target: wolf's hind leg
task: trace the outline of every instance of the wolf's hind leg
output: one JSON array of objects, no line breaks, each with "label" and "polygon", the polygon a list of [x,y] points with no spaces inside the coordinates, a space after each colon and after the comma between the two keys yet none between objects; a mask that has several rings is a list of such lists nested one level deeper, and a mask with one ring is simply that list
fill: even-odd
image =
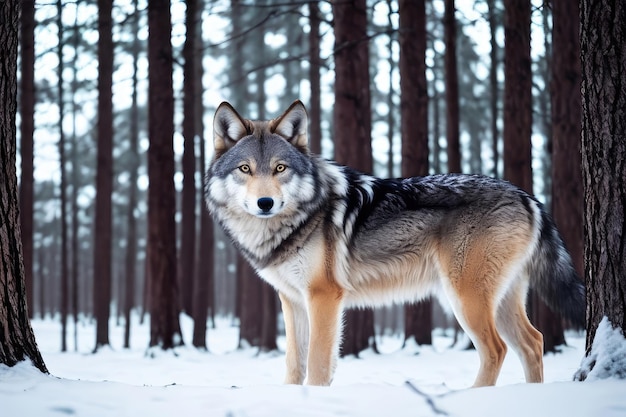
[{"label": "wolf's hind leg", "polygon": [[521,361],[524,368],[526,382],[530,382],[538,383],[543,382],[543,335],[536,329],[531,324],[526,314],[524,301],[526,294],[526,289],[524,285],[518,284],[511,288],[499,305],[497,312],[496,321],[498,329],[505,340],[517,354]]},{"label": "wolf's hind leg", "polygon": [[474,383],[473,387],[488,386],[495,385],[503,362],[507,351],[506,345],[498,333],[496,328],[491,300],[486,297],[482,297],[478,294],[461,297],[462,305],[458,312],[455,309],[455,313],[459,322],[474,344],[479,355],[480,359],[480,366],[479,371]]},{"label": "wolf's hind leg", "polygon": [[285,325],[286,337],[286,364],[287,370],[285,380],[285,384],[303,384],[306,373],[306,359],[308,354],[309,334],[309,326],[307,313],[304,305],[292,301],[283,294],[279,292]]}]

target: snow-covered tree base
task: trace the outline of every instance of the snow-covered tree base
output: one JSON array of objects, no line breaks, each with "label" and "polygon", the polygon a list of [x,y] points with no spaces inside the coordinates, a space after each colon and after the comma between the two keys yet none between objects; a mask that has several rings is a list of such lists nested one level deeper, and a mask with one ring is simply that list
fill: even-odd
[{"label": "snow-covered tree base", "polygon": [[581,362],[581,366],[574,376],[574,380],[583,381],[585,380],[590,381],[611,378],[626,379],[626,339],[623,334],[621,328],[614,328],[608,318],[604,317],[598,326],[590,352]]}]

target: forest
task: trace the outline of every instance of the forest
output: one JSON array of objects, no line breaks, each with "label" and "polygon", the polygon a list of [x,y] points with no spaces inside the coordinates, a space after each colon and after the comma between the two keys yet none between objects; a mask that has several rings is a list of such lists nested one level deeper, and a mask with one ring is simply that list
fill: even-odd
[{"label": "forest", "polygon": [[[427,1],[373,0],[320,2],[273,0],[103,1],[60,1],[52,2],[22,2],[18,71],[17,162],[26,297],[30,316],[62,321],[62,350],[75,349],[79,322],[96,320],[97,328],[94,351],[109,343],[109,316],[126,328],[125,344],[130,343],[132,313],[152,321],[150,346],[168,348],[180,345],[180,312],[194,318],[193,346],[203,349],[216,317],[227,317],[240,328],[240,346],[257,346],[264,351],[277,349],[276,338],[283,330],[278,296],[251,269],[220,230],[214,226],[204,204],[203,177],[212,156],[212,115],[224,99],[248,118],[265,120],[276,116],[298,98],[308,107],[311,150],[326,157],[383,178],[453,172],[484,174],[506,179],[535,195],[553,215],[581,277],[585,276],[583,163],[581,157],[582,104],[578,6],[572,1],[431,0]],[[347,314],[342,354],[351,355],[375,346],[375,334],[400,334],[421,344],[430,344],[433,328],[459,328],[430,300],[413,305],[351,311]],[[564,341],[564,329],[570,327],[531,293],[529,300],[531,320],[544,333],[546,351],[556,351]],[[618,170],[623,166],[623,153],[616,152]]]}]

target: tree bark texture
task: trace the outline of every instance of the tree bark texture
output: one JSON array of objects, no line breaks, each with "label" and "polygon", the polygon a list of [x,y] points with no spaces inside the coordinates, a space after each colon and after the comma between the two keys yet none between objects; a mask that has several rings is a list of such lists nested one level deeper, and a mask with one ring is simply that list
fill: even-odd
[{"label": "tree bark texture", "polygon": [[[400,0],[399,5],[399,39],[400,55],[399,59],[400,73],[401,103],[401,173],[402,177],[422,176],[427,175],[429,171],[428,126],[428,96],[425,59],[427,42],[425,1]],[[418,344],[432,344],[432,307],[430,299],[414,304],[406,304],[405,309],[405,340],[412,336]]]},{"label": "tree bark texture", "polygon": [[335,38],[334,58],[335,62],[335,103],[333,115],[335,158],[339,163],[348,165],[363,172],[371,173],[373,167],[371,141],[371,111],[368,38],[366,31],[367,23],[366,0],[333,1],[334,30]]},{"label": "tree bark texture", "polygon": [[580,21],[578,2],[565,0],[552,0],[553,18],[553,36],[552,81],[551,90],[552,108],[552,215],[571,255],[576,269],[582,278],[583,272],[583,190],[580,143],[582,120],[580,47],[579,28]]},{"label": "tree bark texture", "polygon": [[[373,165],[371,142],[371,108],[369,66],[369,52],[368,48],[366,0],[352,0],[350,1],[334,1],[332,5],[334,23],[335,45],[334,49],[335,69],[335,104],[333,115],[335,157],[336,161],[366,173],[372,173]],[[357,355],[363,350],[374,345],[374,330],[373,309],[346,311],[342,350],[342,355]]]},{"label": "tree bark texture", "polygon": [[589,352],[599,323],[605,315],[613,325],[626,333],[626,145],[626,56],[626,6],[622,0],[584,0],[580,3],[581,29],[582,95],[582,135],[583,185],[585,206],[584,215],[584,272],[587,291],[587,351]]},{"label": "tree bark texture", "polygon": [[30,306],[29,313],[32,317],[34,311],[33,288],[33,191],[34,173],[33,160],[34,156],[33,151],[34,118],[35,96],[34,73],[35,52],[34,45],[35,11],[34,0],[22,1],[21,30],[21,96],[20,107],[21,129],[21,144],[20,148],[21,160],[21,175],[19,195],[24,267],[27,301]]},{"label": "tree bark texture", "polygon": [[98,29],[99,33],[98,48],[98,115],[97,164],[95,210],[94,257],[94,311],[97,322],[95,349],[109,344],[109,325],[111,292],[112,232],[112,204],[113,174],[112,145],[113,127],[112,94],[113,52],[112,29],[112,0],[98,0]]},{"label": "tree bark texture", "polygon": [[47,369],[38,349],[29,319],[26,296],[26,286],[19,218],[19,210],[16,168],[16,130],[18,31],[20,11],[20,2],[13,0],[7,0],[0,3],[0,78],[0,243],[0,326],[0,363],[12,366],[29,358],[39,370],[47,373]]},{"label": "tree bark texture", "polygon": [[172,72],[171,17],[170,12],[170,2],[165,0],[157,0],[148,2],[148,23],[149,27],[148,50],[149,74],[149,128],[150,144],[148,152],[148,175],[149,179],[148,198],[148,232],[150,287],[150,308],[151,316],[149,345],[153,347],[157,346],[165,350],[173,348],[182,344],[179,320],[179,292],[177,278],[175,214],[176,204],[174,181],[173,118],[174,106]]},{"label": "tree bark texture", "polygon": [[532,82],[530,51],[530,18],[531,8],[529,0],[505,0],[505,46],[504,71],[505,75],[503,140],[504,144],[504,178],[532,194],[531,145],[532,111],[532,98],[531,94]]},{"label": "tree bark texture", "polygon": [[309,22],[311,29],[308,37],[309,43],[309,78],[311,93],[310,103],[308,113],[310,123],[309,134],[309,146],[312,153],[317,154],[321,154],[321,107],[320,64],[320,38],[319,27],[321,22],[319,8],[316,1],[310,1],[308,5],[309,13]]},{"label": "tree bark texture", "polygon": [[461,172],[461,162],[459,134],[459,106],[458,75],[456,51],[456,29],[455,6],[454,0],[445,0],[445,6],[443,22],[444,28],[445,53],[444,57],[445,75],[446,128],[448,167],[448,172],[453,173],[457,173]]},{"label": "tree bark texture", "polygon": [[197,125],[196,120],[196,95],[202,95],[202,88],[195,76],[196,70],[196,60],[202,58],[196,56],[198,52],[196,46],[197,37],[195,34],[199,25],[199,19],[196,0],[186,0],[186,36],[183,50],[184,64],[184,89],[183,110],[184,115],[183,126],[184,147],[182,159],[183,182],[182,195],[181,245],[179,255],[179,281],[181,290],[182,308],[187,314],[192,315],[193,311],[192,305],[193,301],[194,267],[196,232],[196,192],[195,175],[196,171],[195,138],[200,135],[196,130]]},{"label": "tree bark texture", "polygon": [[131,162],[129,169],[129,188],[127,218],[127,229],[126,248],[124,272],[125,284],[124,315],[125,319],[124,348],[130,348],[131,312],[134,305],[136,283],[137,241],[137,219],[135,215],[137,200],[138,189],[137,185],[139,165],[140,164],[138,144],[139,138],[139,120],[137,96],[138,72],[138,63],[140,44],[137,35],[139,28],[139,17],[138,0],[133,0],[135,14],[132,19],[133,32],[135,36],[132,47],[133,65],[133,73],[132,77],[133,85],[130,121],[129,149]]}]

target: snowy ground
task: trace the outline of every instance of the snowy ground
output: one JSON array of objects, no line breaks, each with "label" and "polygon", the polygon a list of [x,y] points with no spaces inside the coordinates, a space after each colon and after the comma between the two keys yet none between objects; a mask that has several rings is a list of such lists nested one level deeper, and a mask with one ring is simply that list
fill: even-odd
[{"label": "snowy ground", "polygon": [[[390,337],[378,341],[383,354],[365,352],[361,359],[347,358],[340,361],[333,385],[328,387],[285,386],[281,384],[284,371],[284,355],[279,353],[258,356],[254,349],[236,350],[237,329],[224,320],[218,322],[218,329],[209,331],[208,342],[211,353],[204,353],[188,347],[177,350],[176,355],[166,352],[151,358],[145,355],[148,338],[147,326],[134,325],[130,351],[122,349],[122,328],[111,325],[111,350],[90,354],[95,339],[93,325],[79,326],[79,351],[73,352],[73,341],[68,342],[72,352],[60,354],[60,326],[58,322],[36,320],[33,324],[39,345],[51,375],[42,375],[27,363],[11,368],[0,366],[0,417],[86,416],[91,417],[116,416],[185,416],[237,417],[268,416],[455,416],[496,417],[535,416],[601,417],[626,416],[626,382],[615,380],[588,382],[570,382],[582,359],[584,350],[584,335],[570,334],[562,354],[544,357],[546,384],[524,384],[521,366],[512,352],[507,356],[497,388],[466,389],[473,381],[479,364],[476,352],[450,349],[451,338],[439,334],[433,347],[400,349],[401,340]],[[182,316],[182,324],[185,340],[190,340],[191,321]]]}]

